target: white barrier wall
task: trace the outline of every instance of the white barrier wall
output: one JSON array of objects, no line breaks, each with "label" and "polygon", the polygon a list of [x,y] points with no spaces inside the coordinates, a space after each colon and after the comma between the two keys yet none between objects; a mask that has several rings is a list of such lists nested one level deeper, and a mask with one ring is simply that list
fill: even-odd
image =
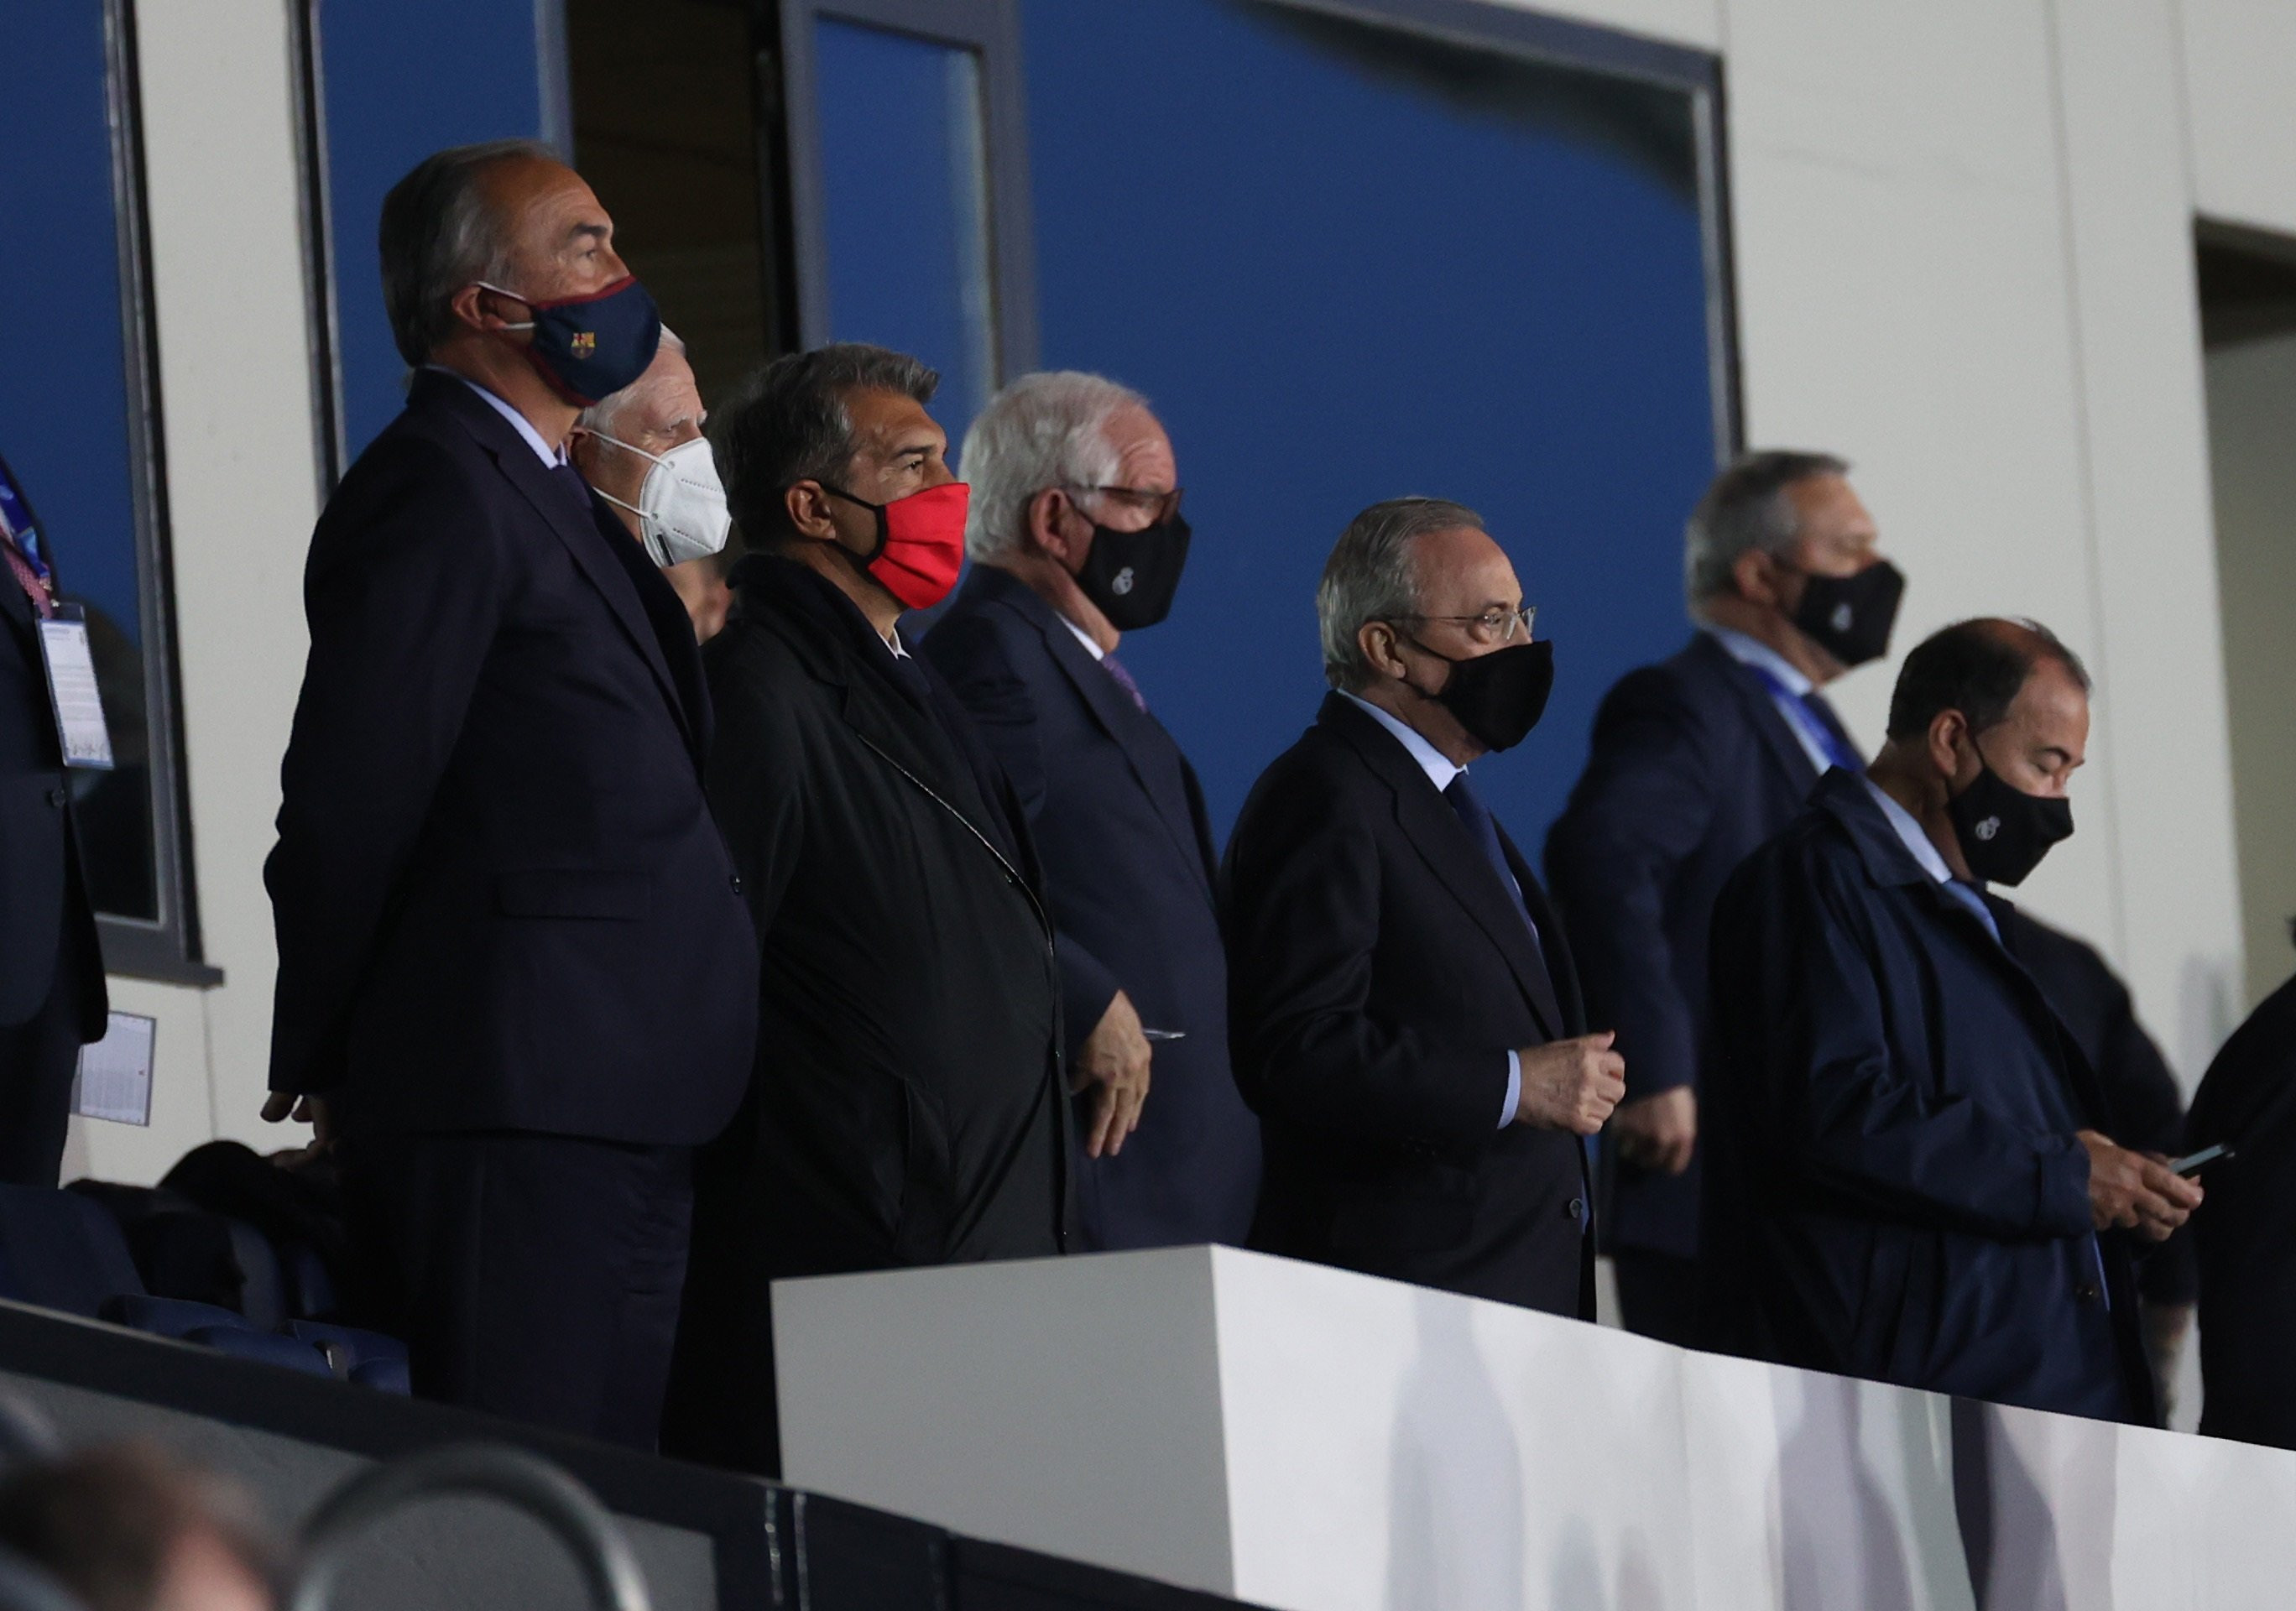
[{"label": "white barrier wall", "polygon": [[2214,1611],[2279,1603],[2296,1568],[2296,1454],[1969,1402],[1710,1355],[1523,1310],[1232,1249],[1199,1247],[778,1283],[774,1300],[785,1478],[791,1483],[983,1535],[1294,1611],[1592,1611],[2103,1607]]}]

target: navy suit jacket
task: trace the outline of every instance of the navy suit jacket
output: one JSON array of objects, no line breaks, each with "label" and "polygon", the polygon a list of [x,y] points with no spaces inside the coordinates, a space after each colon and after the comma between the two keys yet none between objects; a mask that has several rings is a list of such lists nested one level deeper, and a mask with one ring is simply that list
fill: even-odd
[{"label": "navy suit jacket", "polygon": [[652,1144],[697,1143],[718,1133],[742,1100],[755,1034],[757,950],[733,866],[702,795],[709,710],[691,626],[673,590],[603,505],[549,470],[512,426],[460,380],[426,370],[415,376],[407,407],[360,456],[321,515],[304,583],[312,643],[283,770],[277,844],[266,864],[279,953],[270,1079],[273,1090],[337,1093],[347,1130],[527,1130]]},{"label": "navy suit jacket", "polygon": [[[1538,935],[1536,945],[1518,906],[1476,841],[1401,742],[1336,692],[1327,697],[1314,726],[1258,780],[1231,837],[1222,873],[1231,983],[1231,1042],[1240,1084],[1263,1122],[1265,1175],[1252,1245],[1268,1251],[1565,1314],[1594,1318],[1584,1151],[1576,1135],[1503,1122],[1508,1081],[1507,1052],[1585,1033],[1572,953],[1530,868],[1501,830],[1501,846]],[[1533,980],[1545,970],[1560,1022],[1544,1015]]]},{"label": "navy suit jacket", "polygon": [[[1700,1320],[1706,1345],[1787,1364],[2038,1409],[2149,1423],[2154,1415],[2125,1246],[2091,1233],[2087,1157],[2074,1132],[2112,1126],[2087,1061],[2028,972],[1910,854],[1859,777],[1838,769],[1821,781],[1807,813],[1742,864],[1717,901],[1714,941],[1715,1052],[1703,1086],[1706,1168]],[[2003,933],[2015,938],[2008,904],[1988,897]]]},{"label": "navy suit jacket", "polygon": [[49,999],[60,955],[67,947],[77,954],[79,998],[73,1010],[82,1041],[102,1039],[109,1019],[103,966],[74,829],[70,776],[62,761],[30,599],[0,560],[0,1029],[21,1025],[35,1017]]},{"label": "navy suit jacket", "polygon": [[[1698,1083],[1708,1025],[1708,949],[1715,896],[1742,860],[1797,816],[1819,775],[1760,678],[1702,630],[1670,659],[1630,672],[1608,693],[1596,716],[1588,765],[1547,838],[1545,862],[1554,899],[1569,924],[1592,1026],[1615,1030],[1631,1099]],[[1601,1221],[1606,1246],[1646,1249],[1690,1259],[1698,1252],[1699,1161],[1680,1177],[1642,1170],[1604,1148],[1606,1211]]]},{"label": "navy suit jacket", "polygon": [[1248,1234],[1260,1172],[1258,1124],[1235,1087],[1226,1048],[1226,970],[1217,918],[1215,854],[1203,797],[1192,766],[1158,720],[1139,709],[1051,608],[1023,583],[993,566],[975,566],[950,609],[923,640],[921,652],[946,679],[1014,786],[1031,823],[1060,938],[1068,1059],[1071,1062],[1119,988],[1128,993],[1144,1026],[1183,1032],[1185,1039],[1153,1043],[1151,1088],[1139,1128],[1115,1157],[1079,1160],[1077,1190],[1082,1244],[1094,1249],[1216,1242],[1241,1245]]}]

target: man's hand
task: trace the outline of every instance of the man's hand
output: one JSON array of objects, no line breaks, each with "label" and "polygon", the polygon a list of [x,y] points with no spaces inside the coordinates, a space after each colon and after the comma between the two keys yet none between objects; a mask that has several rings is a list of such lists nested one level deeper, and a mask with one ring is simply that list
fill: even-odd
[{"label": "man's hand", "polygon": [[1624,1094],[1624,1057],[1610,1050],[1615,1032],[1605,1032],[1520,1051],[1521,1084],[1515,1122],[1587,1135],[1597,1133]]},{"label": "man's hand", "polygon": [[267,1094],[260,1116],[266,1122],[275,1123],[291,1119],[311,1124],[313,1131],[310,1150],[322,1153],[332,1148],[335,1138],[332,1116],[326,1099],[318,1095],[275,1092]]},{"label": "man's hand", "polygon": [[1693,1158],[1697,1133],[1697,1112],[1694,1088],[1684,1084],[1628,1101],[1618,1108],[1612,1123],[1620,1156],[1628,1162],[1652,1172],[1677,1176],[1685,1173]]},{"label": "man's hand", "polygon": [[1119,989],[1081,1050],[1071,1075],[1071,1092],[1079,1093],[1096,1084],[1098,1090],[1086,1139],[1086,1156],[1095,1158],[1119,1154],[1124,1141],[1137,1126],[1150,1085],[1151,1046],[1142,1033],[1141,1022],[1128,996]]},{"label": "man's hand", "polygon": [[2134,1228],[2153,1241],[2164,1240],[2202,1202],[2203,1194],[2198,1182],[2176,1176],[2161,1161],[2120,1148],[2099,1132],[2083,1131],[2076,1134],[2088,1152],[2091,1165],[2089,1191],[2095,1228]]}]

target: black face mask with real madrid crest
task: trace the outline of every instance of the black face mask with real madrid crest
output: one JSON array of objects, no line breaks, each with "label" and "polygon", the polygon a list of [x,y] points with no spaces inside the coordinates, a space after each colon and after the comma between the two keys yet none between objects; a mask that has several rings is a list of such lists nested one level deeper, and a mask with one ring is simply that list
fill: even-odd
[{"label": "black face mask with real madrid crest", "polygon": [[1118,632],[1127,632],[1156,625],[1167,617],[1185,568],[1192,534],[1188,522],[1175,511],[1163,520],[1139,530],[1122,531],[1095,522],[1090,550],[1075,576],[1078,587]]},{"label": "black face mask with real madrid crest", "polygon": [[2063,797],[2030,795],[2013,787],[1994,772],[1979,751],[1980,773],[1960,793],[1950,797],[1947,806],[1960,847],[1972,874],[1982,881],[2013,887],[2021,884],[2054,845],[2071,836],[2074,827],[2070,802]]}]

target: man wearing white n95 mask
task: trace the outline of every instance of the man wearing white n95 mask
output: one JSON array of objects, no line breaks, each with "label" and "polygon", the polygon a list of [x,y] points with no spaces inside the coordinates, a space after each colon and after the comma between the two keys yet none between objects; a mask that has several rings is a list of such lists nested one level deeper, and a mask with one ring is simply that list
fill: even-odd
[{"label": "man wearing white n95 mask", "polygon": [[571,456],[585,479],[613,509],[658,566],[668,568],[715,555],[725,545],[731,519],[712,454],[701,430],[707,417],[682,341],[665,328],[656,356],[638,380],[584,411],[578,420]]}]

